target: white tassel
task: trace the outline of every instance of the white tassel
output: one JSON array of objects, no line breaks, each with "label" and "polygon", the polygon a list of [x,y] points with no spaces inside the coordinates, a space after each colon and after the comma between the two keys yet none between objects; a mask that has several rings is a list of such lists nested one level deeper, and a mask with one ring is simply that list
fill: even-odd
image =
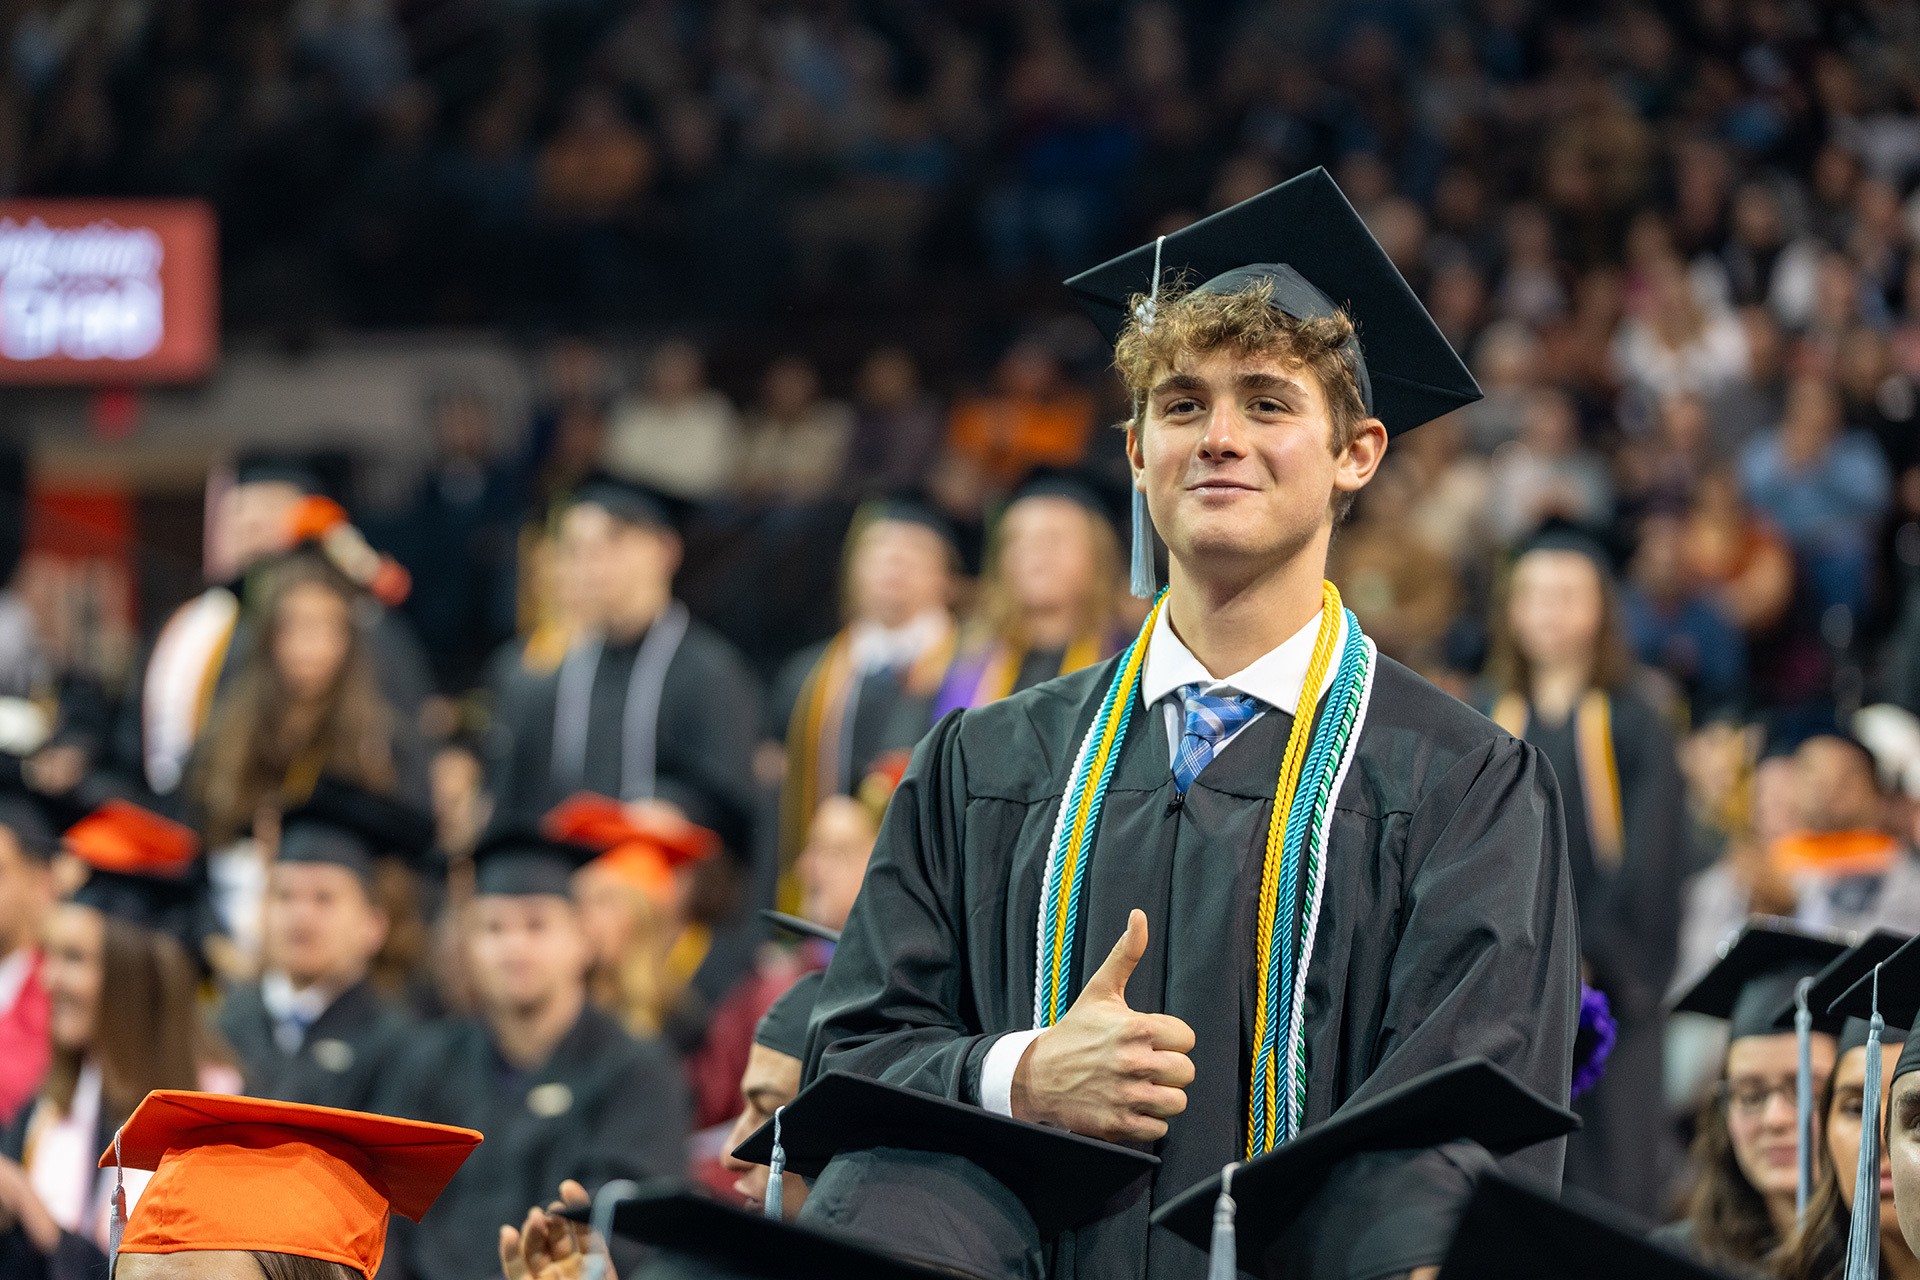
[{"label": "white tassel", "polygon": [[782,1113],[785,1107],[776,1108],[773,1118],[774,1127],[769,1180],[764,1203],[765,1217],[778,1221],[783,1218],[783,1184],[786,1156],[781,1138]]}]

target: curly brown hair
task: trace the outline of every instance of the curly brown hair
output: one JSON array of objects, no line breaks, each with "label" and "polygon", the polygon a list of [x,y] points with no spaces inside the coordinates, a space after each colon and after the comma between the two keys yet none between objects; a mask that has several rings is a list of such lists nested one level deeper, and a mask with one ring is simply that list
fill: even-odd
[{"label": "curly brown hair", "polygon": [[1240,358],[1269,357],[1312,372],[1322,388],[1331,416],[1331,450],[1337,455],[1351,445],[1367,415],[1357,381],[1355,325],[1344,309],[1324,318],[1301,319],[1282,312],[1272,304],[1272,281],[1258,280],[1229,293],[1198,293],[1180,284],[1162,290],[1154,305],[1154,323],[1147,329],[1138,320],[1147,299],[1139,295],[1130,301],[1130,319],[1116,341],[1115,366],[1137,404],[1131,427],[1144,424],[1146,397],[1157,378],[1174,367],[1181,358],[1225,350]]}]

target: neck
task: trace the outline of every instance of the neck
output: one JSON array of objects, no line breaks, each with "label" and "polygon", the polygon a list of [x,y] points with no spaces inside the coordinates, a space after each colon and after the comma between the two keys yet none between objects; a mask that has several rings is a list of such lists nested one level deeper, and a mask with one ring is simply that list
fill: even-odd
[{"label": "neck", "polygon": [[1029,647],[1042,650],[1065,649],[1072,643],[1078,619],[1076,610],[1069,604],[1026,611],[1023,621]]},{"label": "neck", "polygon": [[1898,1280],[1920,1280],[1920,1261],[1906,1241],[1898,1227],[1881,1231],[1881,1256],[1882,1270]]},{"label": "neck", "polygon": [[1539,664],[1534,667],[1531,674],[1529,697],[1536,712],[1545,719],[1558,723],[1565,720],[1581,697],[1587,692],[1591,682],[1591,667],[1587,663],[1566,662],[1555,664]]},{"label": "neck", "polygon": [[282,971],[283,975],[296,993],[318,992],[330,1005],[359,982],[364,975],[358,974],[348,977],[333,975],[300,976]]},{"label": "neck", "polygon": [[650,597],[632,601],[607,619],[603,627],[607,639],[618,644],[630,643],[644,634],[666,609],[670,596]]},{"label": "neck", "polygon": [[1765,1207],[1777,1238],[1781,1242],[1789,1240],[1798,1229],[1798,1218],[1794,1193],[1765,1197]]},{"label": "neck", "polygon": [[1247,577],[1222,578],[1195,572],[1175,557],[1170,563],[1169,620],[1176,634],[1211,675],[1220,679],[1241,670],[1294,635],[1321,610],[1327,533],[1272,571]]},{"label": "neck", "polygon": [[558,1045],[579,1020],[585,1001],[584,987],[574,984],[540,1004],[531,1007],[494,1010],[489,1017],[489,1027],[500,1054],[510,1065],[523,1070],[536,1069],[547,1062]]}]

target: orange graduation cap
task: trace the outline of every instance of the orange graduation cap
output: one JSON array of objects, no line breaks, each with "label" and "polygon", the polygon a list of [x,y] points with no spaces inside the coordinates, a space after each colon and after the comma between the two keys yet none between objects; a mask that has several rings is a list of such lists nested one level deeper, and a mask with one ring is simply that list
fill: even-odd
[{"label": "orange graduation cap", "polygon": [[190,828],[134,804],[118,799],[107,801],[67,830],[64,839],[65,848],[94,870],[153,877],[173,877],[184,871],[199,851],[198,838]]},{"label": "orange graduation cap", "polygon": [[667,888],[674,868],[711,857],[721,847],[717,834],[669,811],[656,810],[639,817],[618,801],[590,792],[579,792],[552,809],[542,823],[542,833],[552,838],[579,843],[605,851],[593,864],[646,893],[658,896]]},{"label": "orange graduation cap", "polygon": [[474,1130],[324,1107],[189,1091],[157,1090],[145,1097],[100,1159],[100,1166],[153,1170],[118,1241],[118,1252],[154,1254],[217,1250],[278,1252],[344,1264],[373,1280],[384,1253],[390,1211],[419,1221],[483,1136]]}]

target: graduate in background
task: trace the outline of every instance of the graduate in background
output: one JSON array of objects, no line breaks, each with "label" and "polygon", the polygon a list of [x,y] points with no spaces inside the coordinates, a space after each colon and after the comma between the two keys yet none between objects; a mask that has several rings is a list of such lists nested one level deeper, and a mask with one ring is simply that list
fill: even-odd
[{"label": "graduate in background", "polygon": [[393,1115],[478,1126],[490,1139],[418,1227],[398,1227],[386,1274],[404,1280],[475,1280],[493,1273],[500,1225],[518,1220],[564,1178],[577,1178],[593,1191],[610,1179],[673,1176],[683,1170],[687,1104],[678,1065],[656,1040],[636,1040],[589,1002],[586,983],[591,951],[571,889],[572,877],[600,851],[504,825],[475,851],[475,896],[467,911],[468,966],[479,1015],[429,1028],[403,1068],[390,1072],[376,1109]]},{"label": "graduate in background", "polygon": [[[683,549],[667,502],[640,486],[596,475],[581,483],[559,517],[559,552],[575,579],[585,623],[550,676],[526,679],[499,707],[489,775],[498,810],[530,822],[581,790],[626,802],[654,799],[675,805],[686,818],[709,828],[720,825],[715,811],[755,812],[752,759],[761,713],[757,684],[730,643],[696,619],[671,592]],[[752,847],[744,842],[729,852],[744,860]]]},{"label": "graduate in background", "polygon": [[48,863],[58,848],[57,822],[45,801],[24,789],[0,793],[0,1130],[8,1125],[37,1092],[50,1060],[48,1029],[50,1006],[43,978],[42,932],[55,897]]},{"label": "graduate in background", "polygon": [[1052,476],[1028,482],[1000,517],[989,540],[974,624],[964,636],[961,655],[953,664],[933,705],[934,721],[957,708],[978,706],[1108,658],[1127,643],[1119,612],[1125,589],[1118,543],[1108,517],[1097,497],[1083,484],[1067,476]]},{"label": "graduate in background", "polygon": [[780,801],[781,909],[791,910],[798,897],[790,873],[819,803],[828,796],[850,794],[883,756],[916,745],[931,725],[931,705],[955,656],[956,632],[951,609],[958,555],[948,524],[918,503],[895,501],[869,504],[858,512],[847,538],[843,579],[847,624],[833,637],[790,658],[776,681],[770,734],[784,737]]},{"label": "graduate in background", "polygon": [[[1798,1040],[1793,1026],[1776,1026],[1778,1012],[1793,1005],[1797,987],[1849,953],[1843,941],[1757,920],[1746,926],[1711,969],[1674,1004],[1674,1010],[1726,1019],[1728,1040],[1718,1087],[1700,1115],[1691,1154],[1692,1189],[1686,1218],[1655,1233],[1656,1238],[1702,1261],[1736,1272],[1763,1272],[1771,1257],[1798,1226]],[[1809,1041],[1810,1089],[1818,1096],[1834,1066],[1836,1024],[1824,1007],[1839,991],[1821,1001]]]},{"label": "graduate in background", "polygon": [[[1148,1145],[1163,1161],[1148,1185],[1111,1215],[1066,1233],[1050,1251],[1054,1280],[1189,1280],[1205,1274],[1205,1253],[1148,1225],[1153,1208],[1235,1159],[1262,1154],[1323,1119],[1454,1059],[1483,1054],[1555,1104],[1568,1097],[1579,997],[1576,927],[1558,792],[1541,754],[1374,650],[1323,575],[1334,523],[1383,458],[1389,437],[1478,398],[1472,379],[1328,175],[1318,169],[1069,282],[1117,345],[1117,363],[1140,405],[1126,442],[1136,487],[1136,591],[1149,589],[1151,532],[1168,542],[1172,582],[1124,656],[942,721],[921,745],[898,791],[817,1005],[807,1070],[862,1073],[1085,1135]],[[1550,1186],[1560,1173],[1557,1141],[1509,1158],[1512,1167]]]},{"label": "graduate in background", "polygon": [[260,979],[229,990],[218,1017],[218,1028],[239,1059],[249,1093],[288,1102],[360,1110],[368,1109],[385,1073],[396,1068],[417,1028],[409,1012],[375,989],[370,968],[387,940],[391,921],[378,900],[375,879],[381,859],[423,860],[431,848],[433,827],[427,814],[345,782],[322,776],[307,802],[281,819],[276,854],[268,869],[263,924],[265,970]]},{"label": "graduate in background", "polygon": [[[0,1275],[20,1279],[77,1280],[97,1275],[108,1239],[108,1202],[114,1183],[95,1168],[98,1152],[146,1093],[155,1087],[238,1091],[241,1080],[201,1017],[189,947],[203,910],[204,882],[196,873],[197,840],[188,829],[122,802],[111,802],[67,830],[63,850],[86,880],[47,917],[43,976],[50,999],[52,1064],[38,1098],[0,1137],[0,1219],[12,1225],[0,1239]],[[128,1178],[128,1200],[136,1199],[143,1177]]]},{"label": "graduate in background", "polygon": [[389,1212],[419,1220],[483,1138],[472,1129],[407,1121],[358,1112],[196,1092],[161,1090],[148,1095],[98,1158],[101,1168],[122,1179],[131,1171],[150,1171],[145,1193],[126,1218],[112,1272],[117,1280],[225,1280],[254,1275],[287,1280],[375,1280],[385,1253]]},{"label": "graduate in background", "polygon": [[1591,538],[1571,528],[1552,527],[1535,536],[1516,559],[1494,620],[1491,718],[1503,728],[1540,749],[1560,786],[1586,981],[1608,998],[1619,1033],[1605,1077],[1576,1104],[1585,1124],[1568,1142],[1567,1180],[1655,1223],[1662,1217],[1661,1148],[1668,1140],[1663,1109],[1648,1102],[1661,1096],[1665,998],[1676,964],[1683,883],[1689,867],[1687,814],[1672,736],[1655,708],[1632,689],[1632,663],[1620,631],[1618,600],[1605,553]]}]

